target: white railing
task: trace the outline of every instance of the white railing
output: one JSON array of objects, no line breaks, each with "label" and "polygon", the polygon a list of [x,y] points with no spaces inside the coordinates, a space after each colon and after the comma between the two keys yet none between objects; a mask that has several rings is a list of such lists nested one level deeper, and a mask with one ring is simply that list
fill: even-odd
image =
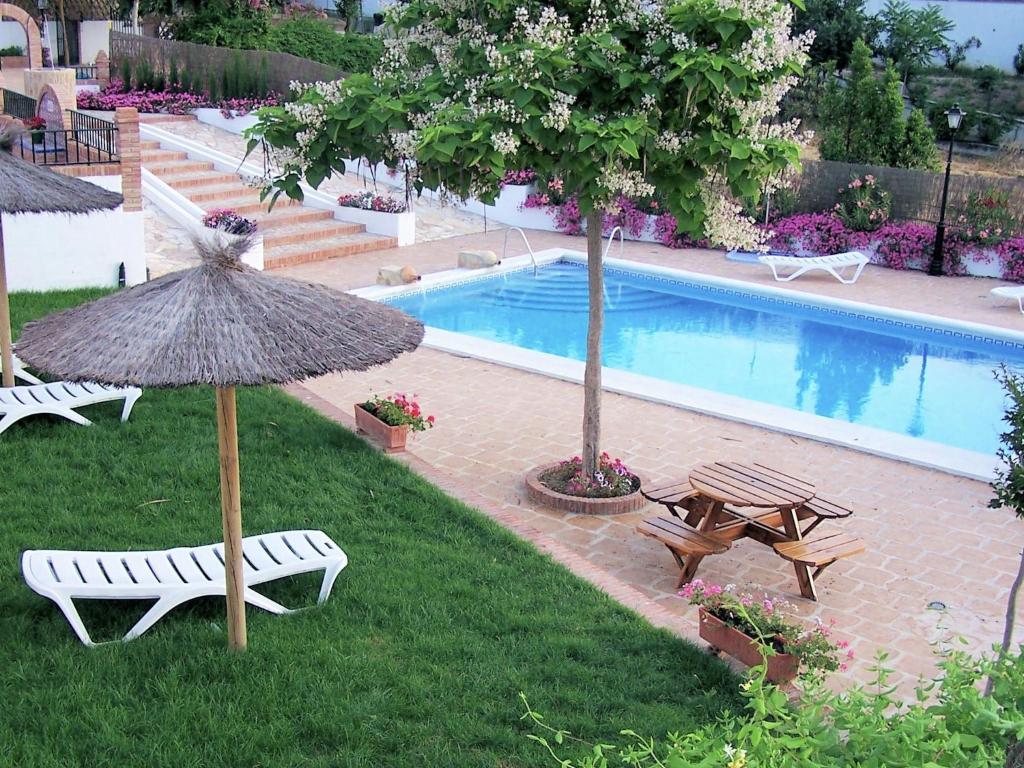
[{"label": "white railing", "polygon": [[523,229],[519,227],[508,227],[505,231],[502,254],[502,261],[506,258],[507,254],[508,240],[508,236],[511,231],[516,231],[521,235],[523,240],[530,255],[533,266],[533,273],[536,278],[538,270],[538,265],[535,254],[531,246]]}]

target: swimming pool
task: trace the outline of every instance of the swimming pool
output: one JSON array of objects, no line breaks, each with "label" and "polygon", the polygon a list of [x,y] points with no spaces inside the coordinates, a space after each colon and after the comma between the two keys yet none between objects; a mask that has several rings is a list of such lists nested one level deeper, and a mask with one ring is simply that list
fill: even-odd
[{"label": "swimming pool", "polygon": [[[985,336],[976,325],[915,321],[904,313],[872,313],[875,308],[801,294],[662,270],[641,269],[612,259],[606,269],[604,364],[608,369],[715,393],[827,419],[991,457],[997,448],[1004,402],[991,370],[1002,362],[1024,371],[1024,335],[996,330]],[[586,264],[580,259],[562,257],[540,267],[535,277],[529,268],[401,292],[383,298],[434,328],[573,360],[585,359],[587,311]]]}]

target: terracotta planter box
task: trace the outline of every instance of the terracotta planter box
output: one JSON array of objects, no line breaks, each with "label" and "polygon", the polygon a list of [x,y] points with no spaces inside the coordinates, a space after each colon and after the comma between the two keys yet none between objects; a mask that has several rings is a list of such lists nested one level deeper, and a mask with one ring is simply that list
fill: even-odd
[{"label": "terracotta planter box", "polygon": [[390,426],[369,412],[362,408],[360,404],[356,404],[354,409],[356,422],[358,431],[366,434],[383,447],[387,453],[405,451],[410,425]]},{"label": "terracotta planter box", "polygon": [[[715,649],[731,656],[749,667],[761,665],[764,661],[757,642],[739,630],[726,624],[700,607],[699,616],[699,635]],[[767,658],[767,680],[773,683],[785,683],[795,679],[799,670],[799,658],[790,654],[778,654]]]},{"label": "terracotta planter box", "polygon": [[634,473],[636,480],[634,491],[624,496],[609,498],[590,498],[568,495],[549,489],[540,482],[539,477],[549,470],[560,465],[556,462],[533,468],[527,473],[526,480],[528,498],[533,502],[557,509],[578,514],[606,515],[627,513],[635,511],[647,503],[640,492],[643,482],[641,475]]}]

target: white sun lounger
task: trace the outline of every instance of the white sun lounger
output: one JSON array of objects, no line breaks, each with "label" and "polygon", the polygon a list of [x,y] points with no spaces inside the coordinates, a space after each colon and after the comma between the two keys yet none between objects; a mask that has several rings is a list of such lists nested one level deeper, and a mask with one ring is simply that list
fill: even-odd
[{"label": "white sun lounger", "polygon": [[991,295],[1003,300],[1016,300],[1021,312],[1024,313],[1024,286],[1001,286],[990,290]]},{"label": "white sun lounger", "polygon": [[[28,384],[42,384],[42,381],[28,372],[20,359],[15,355],[13,358],[14,377]],[[2,360],[0,360],[0,371],[2,371]]]},{"label": "white sun lounger", "polygon": [[62,382],[11,387],[0,389],[0,434],[17,421],[28,416],[45,415],[60,416],[80,425],[92,425],[90,421],[76,412],[78,408],[110,401],[125,400],[120,421],[127,421],[136,402],[143,392],[136,387],[121,388],[92,383],[77,384]]},{"label": "white sun lounger", "polygon": [[[73,598],[158,600],[124,637],[125,641],[139,637],[172,609],[195,598],[226,595],[223,543],[205,546],[158,551],[126,552],[25,551],[22,557],[23,577],[30,588],[59,605],[81,642],[88,646],[94,645],[73,603]],[[285,577],[321,570],[325,572],[317,604],[325,603],[339,573],[347,564],[347,555],[322,531],[305,530],[270,533],[243,538],[243,571],[245,602],[275,614],[287,614],[290,610],[254,591],[252,586]]]},{"label": "white sun lounger", "polygon": [[[852,284],[856,282],[864,268],[870,261],[869,257],[862,253],[855,251],[817,257],[804,257],[773,255],[764,255],[759,257],[757,261],[770,267],[776,281],[790,281],[811,270],[819,269],[828,272],[840,282],[846,284]],[[794,268],[793,272],[787,275],[780,275],[779,268]],[[845,278],[842,273],[843,268],[853,268],[852,276]]]}]

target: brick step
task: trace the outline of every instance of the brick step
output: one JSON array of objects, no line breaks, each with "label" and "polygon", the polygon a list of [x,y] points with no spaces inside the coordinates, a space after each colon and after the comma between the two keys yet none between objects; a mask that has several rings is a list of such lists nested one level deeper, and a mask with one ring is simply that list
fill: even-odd
[{"label": "brick step", "polygon": [[143,164],[154,162],[185,160],[189,159],[187,153],[183,152],[159,149],[143,149],[141,153],[141,157]]},{"label": "brick step", "polygon": [[144,150],[161,149],[161,142],[154,140],[140,140],[139,145],[140,149]]},{"label": "brick step", "polygon": [[182,190],[215,186],[221,186],[232,183],[241,186],[241,182],[236,174],[218,172],[214,171],[207,172],[169,175],[161,175],[161,180],[176,190]]},{"label": "brick step", "polygon": [[159,176],[171,176],[176,174],[191,173],[198,173],[202,171],[213,171],[213,163],[205,163],[201,161],[181,160],[168,160],[163,162],[147,163],[142,164],[146,170]]},{"label": "brick step", "polygon": [[[255,189],[246,195],[245,189],[236,178],[236,183],[196,188],[187,188],[181,191],[186,197],[197,204],[208,203],[217,203],[211,207],[223,208],[229,207],[225,201],[237,201],[244,200],[259,203],[259,194]],[[233,209],[238,211],[237,206]]]},{"label": "brick step", "polygon": [[[329,222],[333,220],[333,214],[329,211],[319,210],[294,206],[287,206],[281,207],[275,206],[274,211],[268,214],[263,208],[260,212],[250,211],[240,211],[236,208],[231,209],[256,221],[261,231],[280,229],[313,222]],[[230,204],[223,206],[232,208]]]},{"label": "brick step", "polygon": [[365,229],[364,225],[346,222],[329,222],[315,221],[274,228],[263,235],[265,249],[300,243],[312,246],[339,236],[363,233]]},{"label": "brick step", "polygon": [[270,269],[320,261],[371,251],[393,248],[397,246],[397,238],[363,233],[336,237],[315,243],[301,243],[269,248],[265,247],[264,256],[265,268]]},{"label": "brick step", "polygon": [[[206,208],[214,207],[223,208],[229,208],[240,214],[246,215],[252,218],[254,214],[257,219],[261,216],[271,216],[276,217],[286,211],[290,213],[301,206],[300,202],[281,197],[275,205],[273,211],[268,215],[267,210],[270,201],[260,201],[258,191],[253,190],[254,196],[241,191],[233,198],[217,199],[216,205],[206,205],[201,202],[197,201],[200,206]],[[303,209],[311,211],[314,209]]]}]

